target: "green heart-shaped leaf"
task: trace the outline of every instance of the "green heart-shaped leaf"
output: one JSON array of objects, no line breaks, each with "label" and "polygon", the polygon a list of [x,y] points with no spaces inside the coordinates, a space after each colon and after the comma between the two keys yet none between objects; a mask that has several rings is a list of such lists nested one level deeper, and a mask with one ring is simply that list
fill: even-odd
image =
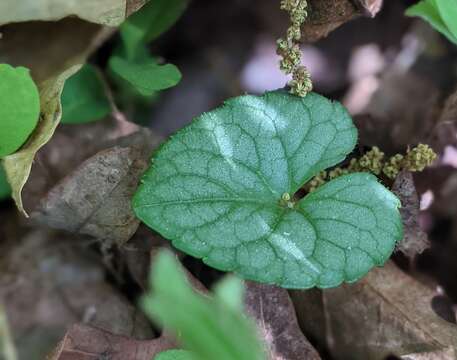
[{"label": "green heart-shaped leaf", "polygon": [[347,112],[340,104],[313,93],[301,99],[281,90],[260,96],[243,96],[227,101],[223,107],[201,116],[173,137],[156,154],[153,165],[146,174],[133,202],[137,216],[154,229],[173,242],[174,246],[216,268],[227,271],[234,271],[246,278],[290,288],[333,287],[344,281],[352,282],[366,274],[373,266],[383,264],[391,254],[396,243],[402,236],[398,199],[378,182],[374,176],[364,173],[358,173],[337,178],[299,201],[293,195],[315,174],[342,161],[356,144],[357,132]]}]

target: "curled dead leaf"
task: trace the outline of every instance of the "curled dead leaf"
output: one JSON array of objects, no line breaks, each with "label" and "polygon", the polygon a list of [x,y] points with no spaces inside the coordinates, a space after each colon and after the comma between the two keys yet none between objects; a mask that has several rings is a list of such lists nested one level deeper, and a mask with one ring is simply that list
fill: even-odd
[{"label": "curled dead leaf", "polygon": [[12,195],[20,211],[27,215],[22,202],[22,190],[29,176],[36,153],[49,141],[60,121],[61,115],[60,95],[66,79],[76,72],[85,61],[88,56],[109,36],[113,33],[112,29],[89,23],[76,19],[66,19],[55,23],[37,22],[14,24],[8,25],[2,28],[3,37],[0,43],[0,61],[8,63],[14,66],[24,66],[29,68],[40,92],[40,103],[41,113],[38,125],[25,145],[17,152],[4,158],[3,162],[7,176],[12,188]]},{"label": "curled dead leaf", "polygon": [[325,37],[332,31],[343,24],[359,16],[363,15],[373,17],[378,13],[382,6],[382,0],[358,0],[354,1],[350,0],[311,0],[308,2],[309,10],[309,17],[302,30],[303,39],[307,42],[313,42]]},{"label": "curled dead leaf", "polygon": [[39,124],[25,145],[16,153],[6,157],[3,161],[6,173],[12,188],[12,196],[21,212],[27,216],[22,200],[22,190],[30,174],[35,155],[50,139],[60,121],[61,115],[60,97],[65,81],[79,69],[91,53],[101,45],[116,29],[94,24],[78,19],[68,18],[55,22],[34,21],[19,23],[28,20],[55,20],[71,15],[76,15],[93,22],[112,26],[119,25],[131,12],[140,8],[147,1],[135,0],[105,0],[96,2],[84,0],[70,4],[46,0],[33,1],[33,7],[29,1],[20,3],[12,0],[7,0],[0,3],[0,25],[9,24],[1,28],[2,36],[0,43],[0,61],[16,66],[28,67],[40,91],[41,114]]}]

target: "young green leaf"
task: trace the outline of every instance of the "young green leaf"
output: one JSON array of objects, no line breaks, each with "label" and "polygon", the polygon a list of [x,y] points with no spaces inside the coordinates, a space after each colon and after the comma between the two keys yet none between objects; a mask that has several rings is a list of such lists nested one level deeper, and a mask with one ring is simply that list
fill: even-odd
[{"label": "young green leaf", "polygon": [[3,167],[0,163],[0,201],[10,197],[11,193],[11,188],[6,178],[6,175]]},{"label": "young green leaf", "polygon": [[408,16],[415,17],[419,17],[430,23],[431,26],[444,35],[453,43],[457,44],[457,21],[454,13],[457,12],[457,2],[454,0],[423,0],[418,3],[413,5],[407,9],[406,14]]},{"label": "young green leaf", "polygon": [[162,251],[155,259],[150,280],[152,291],[143,298],[143,308],[147,314],[157,320],[168,329],[175,332],[185,347],[195,355],[195,360],[261,360],[265,359],[262,345],[257,338],[255,326],[251,324],[241,311],[227,305],[228,299],[221,301],[220,297],[211,298],[195,292],[189,284],[179,263],[169,251]]},{"label": "young green leaf", "polygon": [[143,44],[154,40],[171,27],[183,13],[189,0],[150,0],[146,5],[141,8],[138,12],[130,16],[120,27],[120,33],[127,55],[127,59],[131,60],[135,55],[138,49]]},{"label": "young green leaf", "polygon": [[7,64],[0,64],[0,158],[13,153],[21,147],[30,135],[38,123],[40,110],[40,102],[38,90],[30,75],[29,70],[23,67],[19,67],[15,68]]},{"label": "young green leaf", "polygon": [[214,289],[214,296],[220,301],[225,303],[228,307],[231,307],[235,311],[243,311],[244,305],[243,301],[244,295],[244,287],[237,277],[233,276],[227,276],[217,284]]},{"label": "young green leaf", "polygon": [[71,124],[92,122],[101,119],[110,113],[111,109],[109,101],[106,95],[103,83],[96,69],[91,64],[86,64],[74,75],[67,80],[64,87],[61,99],[62,103],[62,117],[61,122]]},{"label": "young green leaf", "polygon": [[260,96],[243,96],[227,101],[224,106],[199,117],[190,125],[179,132],[158,151],[133,200],[133,206],[138,217],[151,227],[173,242],[174,246],[216,268],[237,273],[246,278],[290,288],[329,287],[336,286],[343,281],[351,282],[363,277],[374,265],[382,265],[392,253],[397,240],[402,239],[402,227],[398,208],[400,204],[397,198],[379,183],[373,175],[358,173],[337,178],[299,201],[293,196],[313,175],[342,161],[354,147],[357,139],[357,132],[347,112],[340,104],[313,93],[301,98],[282,91],[276,91]]},{"label": "young green leaf", "polygon": [[437,7],[440,15],[449,30],[455,39],[457,36],[457,0],[433,0]]},{"label": "young green leaf", "polygon": [[193,355],[191,352],[183,350],[169,350],[161,353],[156,356],[153,360],[197,360]]},{"label": "young green leaf", "polygon": [[175,86],[181,79],[181,74],[177,67],[171,64],[160,65],[152,61],[142,64],[130,62],[117,56],[110,58],[109,65],[110,69],[114,74],[137,90],[140,95],[147,96],[151,96],[157,91],[166,89]]}]

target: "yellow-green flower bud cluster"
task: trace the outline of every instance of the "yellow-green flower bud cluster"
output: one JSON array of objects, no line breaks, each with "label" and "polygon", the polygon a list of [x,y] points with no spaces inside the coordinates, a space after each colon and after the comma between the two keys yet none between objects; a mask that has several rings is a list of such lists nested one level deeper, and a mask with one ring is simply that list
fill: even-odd
[{"label": "yellow-green flower bud cluster", "polygon": [[370,172],[374,174],[378,175],[382,172],[384,163],[384,159],[385,155],[379,148],[375,146],[373,148],[358,159],[352,159],[348,167],[351,172]]},{"label": "yellow-green flower bud cluster", "polygon": [[436,153],[427,145],[423,144],[419,144],[418,146],[408,151],[403,162],[403,166],[410,171],[421,171],[425,169],[425,167],[429,166],[436,158]]},{"label": "yellow-green flower bud cluster", "polygon": [[282,58],[280,62],[280,69],[287,75],[292,74],[292,79],[289,83],[291,93],[298,96],[303,97],[312,90],[312,84],[309,72],[307,71],[306,67],[301,65],[301,52],[299,42],[301,38],[301,25],[305,22],[307,15],[307,0],[281,0],[281,9],[287,11],[290,16],[291,24],[287,31],[286,39],[282,38],[277,41],[277,52]]},{"label": "yellow-green flower bud cluster", "polygon": [[385,160],[385,155],[378,147],[374,147],[358,159],[351,159],[349,165],[343,168],[337,167],[329,171],[322,171],[306,184],[305,189],[311,192],[326,182],[339,176],[355,172],[370,172],[376,175],[382,174],[390,179],[395,179],[399,172],[403,170],[407,170],[413,172],[423,171],[426,167],[431,165],[438,155],[426,144],[420,144],[412,149],[408,149],[406,155],[397,154]]}]

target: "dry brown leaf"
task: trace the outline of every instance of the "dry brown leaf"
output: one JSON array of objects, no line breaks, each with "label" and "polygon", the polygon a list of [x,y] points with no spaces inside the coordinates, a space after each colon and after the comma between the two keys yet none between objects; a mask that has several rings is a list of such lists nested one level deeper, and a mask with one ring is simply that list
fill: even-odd
[{"label": "dry brown leaf", "polygon": [[77,168],[81,163],[102,150],[117,146],[133,146],[144,153],[145,158],[149,157],[154,148],[163,140],[149,130],[129,123],[129,128],[115,119],[109,118],[102,121],[86,124],[70,125],[60,124],[49,143],[37,154],[29,180],[23,190],[23,195],[25,208],[33,211],[38,205],[41,199],[59,182],[66,176]]},{"label": "dry brown leaf", "polygon": [[58,76],[71,66],[84,63],[87,57],[114,33],[115,29],[87,22],[74,18],[68,18],[55,22],[41,22],[35,21],[8,25],[0,27],[2,35],[0,42],[0,61],[8,63],[14,66],[25,66],[31,70],[34,81],[39,84]]},{"label": "dry brown leaf", "polygon": [[174,341],[166,336],[163,336],[156,339],[139,341],[126,337],[118,336],[103,330],[92,327],[81,325],[74,325],[66,334],[64,338],[55,351],[53,355],[49,356],[49,360],[100,360],[104,359],[115,360],[152,360],[157,353],[177,347]]},{"label": "dry brown leaf", "polygon": [[[0,28],[1,33],[0,42],[0,61],[16,66],[24,66],[30,69],[33,79],[37,83],[40,93],[41,113],[38,125],[27,142],[18,152],[7,157],[3,160],[6,173],[12,188],[12,196],[21,212],[27,216],[22,200],[22,191],[28,179],[36,153],[50,140],[60,122],[61,114],[60,96],[66,79],[76,72],[91,54],[110,36],[114,33],[115,28],[94,24],[75,18],[66,18],[56,22],[34,21],[9,24]],[[68,6],[59,6],[58,2],[48,2],[41,0],[34,12],[24,15],[23,11],[30,11],[30,6],[15,7],[14,12],[8,13],[5,17],[0,19],[1,24],[11,21],[32,20],[38,15],[38,20],[47,19],[56,19],[69,15],[77,14],[84,18],[105,24],[118,25],[132,12],[139,9],[146,2],[141,0],[128,1],[124,0],[105,0],[107,6],[100,6],[94,11],[94,2],[77,3],[76,10]],[[103,15],[97,16],[97,10],[102,11]],[[12,6],[6,4],[6,9]],[[43,13],[49,14],[43,17]],[[14,19],[8,18],[12,15]]]},{"label": "dry brown leaf", "polygon": [[308,341],[302,332],[298,324],[294,308],[288,293],[285,289],[274,286],[247,281],[246,285],[245,304],[247,313],[256,321],[261,337],[266,343],[268,347],[269,360],[317,360],[321,359],[317,352]]},{"label": "dry brown leaf", "polygon": [[382,6],[382,0],[357,0],[353,1],[349,0],[311,0],[308,2],[309,10],[309,17],[302,30],[302,34],[306,42],[313,42],[325,37],[332,31],[343,24],[361,15],[374,17]]},{"label": "dry brown leaf", "polygon": [[92,236],[103,241],[106,246],[117,244],[121,245],[129,240],[139,226],[139,222],[133,212],[131,205],[131,199],[138,185],[140,177],[148,166],[148,162],[140,150],[133,147],[123,147],[117,146],[99,153],[85,161],[82,165],[51,190],[32,214],[32,218],[38,222],[54,228]]},{"label": "dry brown leaf", "polygon": [[[366,277],[357,283],[323,291],[312,291],[294,292],[293,297],[302,326],[315,337],[321,336],[321,339],[326,339],[326,343],[335,359],[368,360],[382,360],[389,354],[401,356],[413,353],[421,353],[450,348],[457,349],[457,326],[442,319],[432,309],[431,302],[436,293],[399,270],[393,263],[389,262],[385,267],[372,270]],[[316,318],[320,321],[316,325]]]},{"label": "dry brown leaf", "polygon": [[79,69],[89,55],[108,37],[113,33],[113,29],[89,23],[76,19],[66,19],[55,23],[39,22],[31,22],[7,25],[1,28],[2,36],[0,43],[0,61],[16,66],[25,66],[31,69],[32,75],[39,88],[41,108],[40,120],[37,127],[25,145],[16,153],[8,156],[3,160],[6,173],[12,188],[12,195],[20,211],[27,215],[22,203],[22,190],[30,174],[35,155],[50,139],[60,121],[61,113],[60,96],[65,80]]},{"label": "dry brown leaf", "polygon": [[397,250],[402,252],[412,260],[416,255],[421,253],[430,246],[427,234],[421,229],[419,221],[420,211],[420,201],[416,190],[412,173],[407,171],[402,171],[397,176],[392,187],[392,191],[397,195],[400,200],[402,205],[400,211],[401,216],[404,227],[404,236],[402,241],[397,246]]}]

